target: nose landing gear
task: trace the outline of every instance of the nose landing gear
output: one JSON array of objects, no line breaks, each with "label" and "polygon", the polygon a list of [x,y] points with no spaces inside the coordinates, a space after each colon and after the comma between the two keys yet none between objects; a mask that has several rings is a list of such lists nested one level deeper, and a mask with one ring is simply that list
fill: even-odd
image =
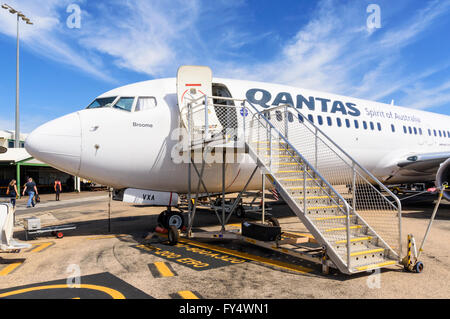
[{"label": "nose landing gear", "polygon": [[171,225],[172,226],[173,226],[177,229],[181,229],[185,226],[185,222],[184,217],[181,212],[176,211],[172,211],[169,209],[160,213],[160,214],[157,221],[159,226],[164,227],[162,228],[169,229]]}]

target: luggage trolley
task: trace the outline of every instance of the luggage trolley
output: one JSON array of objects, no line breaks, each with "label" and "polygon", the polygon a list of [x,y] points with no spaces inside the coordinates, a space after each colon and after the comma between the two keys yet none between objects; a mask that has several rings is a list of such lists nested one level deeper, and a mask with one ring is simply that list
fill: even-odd
[{"label": "luggage trolley", "polygon": [[76,226],[72,224],[60,225],[44,227],[41,227],[41,223],[39,218],[33,217],[24,219],[25,237],[27,241],[29,236],[35,236],[40,235],[46,233],[50,233],[57,238],[63,238],[64,236],[63,231],[76,229]]}]

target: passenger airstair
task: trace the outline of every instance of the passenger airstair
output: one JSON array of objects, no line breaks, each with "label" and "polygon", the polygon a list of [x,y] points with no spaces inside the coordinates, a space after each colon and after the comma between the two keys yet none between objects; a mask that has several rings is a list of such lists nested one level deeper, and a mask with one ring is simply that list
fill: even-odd
[{"label": "passenger airstair", "polygon": [[[297,109],[289,105],[278,106],[261,111],[248,101],[230,98],[220,97],[221,105],[217,104],[218,98],[200,94],[195,95],[179,102],[182,121],[187,129],[190,142],[189,146],[206,148],[210,145],[229,147],[233,144],[236,149],[249,154],[260,170],[272,183],[289,206],[326,252],[326,256],[336,268],[343,273],[350,274],[381,268],[400,263],[402,254],[401,233],[401,204],[397,197],[369,172],[360,165],[340,147]],[[207,80],[201,85],[210,85]],[[197,93],[190,87],[191,93]],[[216,143],[222,138],[222,144]],[[209,121],[213,114],[213,121]]]}]

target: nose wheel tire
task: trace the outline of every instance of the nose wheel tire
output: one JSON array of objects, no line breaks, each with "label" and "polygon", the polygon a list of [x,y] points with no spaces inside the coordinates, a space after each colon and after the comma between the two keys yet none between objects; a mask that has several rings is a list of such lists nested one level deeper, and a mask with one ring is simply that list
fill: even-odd
[{"label": "nose wheel tire", "polygon": [[157,221],[159,225],[167,229],[168,229],[172,226],[173,226],[177,229],[182,229],[185,224],[184,218],[182,214],[180,212],[174,211],[170,211],[166,210],[161,213],[160,214]]},{"label": "nose wheel tire", "polygon": [[168,236],[169,244],[171,245],[175,245],[178,243],[179,239],[179,234],[178,229],[174,226],[170,226],[168,229]]}]

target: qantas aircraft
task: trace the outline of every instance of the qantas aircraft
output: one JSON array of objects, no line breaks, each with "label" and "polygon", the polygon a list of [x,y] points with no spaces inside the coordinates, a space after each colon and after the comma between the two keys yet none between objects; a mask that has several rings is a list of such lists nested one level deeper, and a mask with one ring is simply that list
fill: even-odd
[{"label": "qantas aircraft", "polygon": [[[167,78],[140,82],[116,88],[97,97],[86,108],[51,121],[35,129],[28,137],[25,144],[26,150],[34,157],[65,172],[120,189],[134,190],[125,193],[124,201],[165,206],[176,203],[179,194],[186,194],[188,190],[188,164],[176,162],[173,149],[180,139],[172,133],[181,126],[179,102],[182,91],[177,92],[177,78]],[[296,108],[370,172],[385,184],[412,183],[431,183],[435,181],[439,185],[450,180],[450,117],[443,115],[365,100],[277,84],[218,78],[213,78],[210,93],[215,96],[245,99],[261,111],[278,105],[289,104]],[[226,164],[226,192],[240,192],[256,166],[253,161],[249,159]],[[205,167],[205,184],[210,192],[221,192],[222,164],[212,164]],[[261,181],[254,178],[247,189],[261,189]],[[445,197],[450,200],[450,193],[446,192]]]}]

